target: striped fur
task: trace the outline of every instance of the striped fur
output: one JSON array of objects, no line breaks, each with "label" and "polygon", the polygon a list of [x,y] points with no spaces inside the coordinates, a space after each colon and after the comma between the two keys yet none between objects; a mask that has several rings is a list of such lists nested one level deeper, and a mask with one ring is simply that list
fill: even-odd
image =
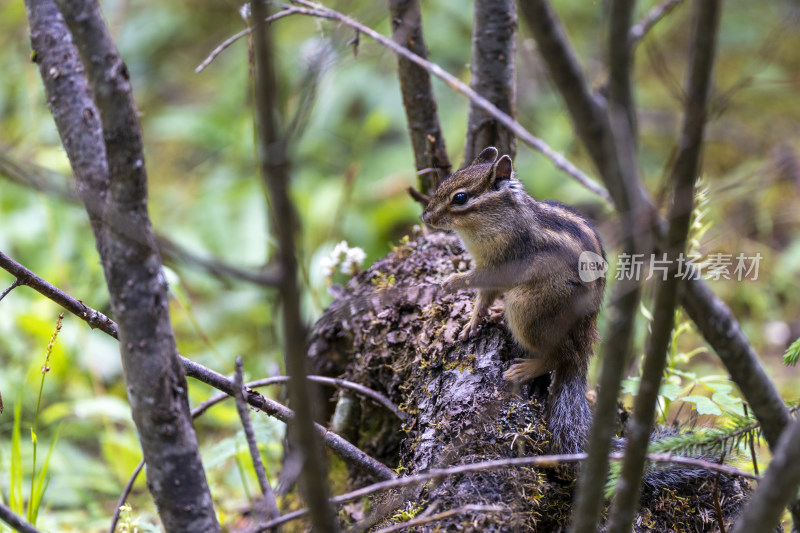
[{"label": "striped fur", "polygon": [[556,202],[537,201],[527,194],[514,174],[510,157],[499,157],[496,148],[486,148],[469,167],[458,171],[442,182],[423,213],[423,220],[431,226],[456,232],[473,260],[473,270],[456,274],[443,283],[447,290],[474,288],[478,290],[474,311],[460,338],[464,339],[475,333],[488,309],[499,295],[504,295],[505,320],[515,339],[529,353],[529,358],[515,362],[505,373],[505,378],[517,385],[553,371],[548,403],[548,426],[553,434],[555,451],[568,453],[582,451],[591,421],[591,415],[585,395],[587,369],[597,337],[596,320],[606,286],[604,277],[586,283],[580,279],[578,267],[579,255],[586,250],[605,257],[598,234],[586,218],[570,207]]}]

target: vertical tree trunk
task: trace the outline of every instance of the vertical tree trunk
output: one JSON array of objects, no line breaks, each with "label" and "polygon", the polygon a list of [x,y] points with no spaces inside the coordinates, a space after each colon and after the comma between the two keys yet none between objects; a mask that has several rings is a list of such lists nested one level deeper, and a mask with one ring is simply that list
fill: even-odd
[{"label": "vertical tree trunk", "polygon": [[[415,156],[415,164],[418,171],[429,170],[419,175],[418,186],[420,191],[425,194],[431,194],[436,188],[441,180],[450,173],[451,165],[448,158],[437,112],[437,107],[429,73],[424,69],[405,58],[398,56],[398,73],[409,132]],[[427,50],[423,35],[420,8],[418,0],[388,0],[388,6],[391,18],[393,41],[423,58],[427,58]]]},{"label": "vertical tree trunk", "polygon": [[78,190],[90,216],[106,278],[112,310],[119,327],[120,347],[128,394],[147,468],[148,485],[166,531],[220,531],[202,465],[187,399],[187,385],[170,324],[166,285],[147,212],[146,177],[140,128],[126,69],[110,38],[96,2],[60,2],[64,17],[52,0],[26,0],[34,58],[38,62],[52,112],[78,182]]},{"label": "vertical tree trunk", "polygon": [[[517,21],[516,4],[514,0],[475,0],[472,45],[471,88],[513,118],[516,118],[516,79],[515,64]],[[507,154],[514,158],[516,151],[516,139],[513,133],[482,109],[471,103],[469,113],[464,159],[464,165],[468,164],[486,147],[495,146],[501,154]]]}]

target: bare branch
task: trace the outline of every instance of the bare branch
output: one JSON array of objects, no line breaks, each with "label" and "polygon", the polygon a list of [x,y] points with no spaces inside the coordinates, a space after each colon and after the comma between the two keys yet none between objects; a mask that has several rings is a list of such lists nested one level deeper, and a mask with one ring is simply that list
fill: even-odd
[{"label": "bare branch", "polygon": [[[471,78],[470,87],[513,119],[516,115],[516,71],[515,67],[516,51],[517,17],[515,0],[475,0],[474,7],[472,45]],[[502,125],[491,115],[471,101],[468,119],[464,159],[463,166],[468,165],[486,146],[495,146],[501,154],[507,154],[514,158],[516,153],[516,140],[512,131]]]},{"label": "bare branch", "polygon": [[116,339],[119,337],[116,323],[102,313],[91,308],[52,285],[9,257],[0,251],[0,267],[15,276],[20,285],[27,285],[83,320],[92,328],[100,329]]},{"label": "bare branch", "polygon": [[[2,301],[11,291],[23,283],[19,279],[15,279],[13,283],[0,294],[0,301]],[[2,254],[1,251],[0,254]]]},{"label": "bare branch", "polygon": [[628,119],[631,139],[635,142],[637,135],[636,116],[631,79],[633,74],[632,51],[628,44],[628,30],[631,24],[635,0],[612,0],[611,5],[611,10],[609,28],[609,62],[608,66],[609,74],[609,106],[621,113]]},{"label": "bare branch", "polygon": [[323,533],[336,531],[335,515],[328,502],[327,473],[314,425],[314,397],[305,380],[307,359],[305,350],[306,332],[300,313],[300,303],[294,233],[299,224],[288,190],[290,172],[286,138],[279,130],[278,94],[271,28],[265,21],[267,12],[262,0],[250,3],[254,25],[253,44],[255,60],[255,106],[258,135],[258,147],[261,173],[270,201],[270,225],[277,242],[278,263],[283,277],[278,289],[282,306],[282,327],[286,370],[293,377],[288,386],[290,401],[297,414],[294,422],[291,441],[299,455],[301,467],[300,484],[303,495],[312,510],[311,519],[314,530]]},{"label": "bare branch", "polygon": [[[155,237],[159,251],[168,265],[183,264],[202,270],[218,278],[230,278],[270,287],[275,286],[279,283],[280,277],[279,272],[274,267],[261,272],[256,272],[240,268],[224,262],[216,258],[201,257],[178,244],[165,235],[155,232]],[[4,154],[0,154],[0,174],[14,183],[43,192],[62,200],[73,203],[79,203],[80,199],[73,183],[67,181],[67,177],[54,172],[48,172],[41,168],[32,167],[28,165],[24,166],[13,161]]]},{"label": "bare branch", "polygon": [[609,461],[609,452],[619,424],[617,411],[619,391],[623,377],[633,353],[633,339],[636,315],[638,311],[641,297],[641,285],[634,280],[625,280],[617,281],[607,313],[610,317],[605,339],[601,346],[602,352],[601,373],[597,387],[599,392],[587,446],[588,458],[581,467],[578,478],[575,502],[569,532],[574,533],[596,533],[604,503],[603,491],[608,477]]},{"label": "bare branch", "polygon": [[626,458],[623,463],[618,489],[610,515],[608,530],[612,533],[626,533],[630,530],[638,502],[647,449],[654,422],[659,390],[674,325],[674,311],[677,304],[680,279],[677,274],[679,254],[685,251],[694,200],[694,184],[699,171],[709,94],[711,89],[717,32],[722,4],[717,0],[705,0],[696,4],[692,52],[687,83],[687,97],[677,158],[669,181],[674,184],[673,202],[669,213],[669,228],[666,241],[666,252],[669,262],[666,276],[657,286],[651,334],[647,348],[639,390],[634,404],[633,413],[627,427]]},{"label": "bare branch", "polygon": [[274,265],[270,265],[261,272],[241,268],[212,257],[202,257],[188,250],[168,237],[156,233],[155,237],[160,253],[164,256],[165,262],[173,264],[184,264],[201,270],[219,279],[230,279],[248,282],[265,287],[277,287],[282,280],[279,268]]},{"label": "bare branch", "polygon": [[569,175],[585,187],[610,203],[611,198],[608,192],[594,180],[578,169],[561,154],[555,151],[542,140],[534,136],[516,121],[455,77],[436,64],[425,59],[396,44],[381,34],[345,15],[329,8],[304,0],[294,0],[296,4],[307,6],[307,10],[297,9],[295,13],[314,17],[335,20],[364,33],[395,53],[405,58],[443,80],[454,90],[466,96],[479,107],[495,118],[498,122],[512,131],[521,140],[551,160],[555,167]]},{"label": "bare branch", "polygon": [[[418,171],[430,169],[427,173],[418,173],[418,188],[425,194],[432,194],[442,179],[449,175],[451,168],[437,112],[437,105],[428,71],[401,55],[398,55],[398,75],[409,132],[415,156],[415,164]],[[387,0],[391,19],[393,42],[422,58],[427,58],[427,50],[424,39],[420,9],[418,0]]]},{"label": "bare branch", "polygon": [[800,482],[800,420],[796,420],[788,426],[775,447],[772,460],[754,495],[745,507],[739,518],[734,524],[733,533],[747,533],[755,531],[769,531],[779,524],[782,511],[787,504],[796,498],[798,486]]},{"label": "bare branch", "polygon": [[[269,484],[252,425],[244,391],[242,361],[241,355],[236,357],[236,369],[234,374],[235,404],[241,421],[256,475],[267,511],[267,518],[274,519],[280,515],[272,488]],[[254,516],[259,516],[260,512],[255,512]],[[257,504],[256,511],[261,506]]]},{"label": "bare branch", "polygon": [[628,33],[628,46],[633,50],[650,30],[663,18],[668,14],[676,7],[684,1],[682,0],[664,0],[649,10],[641,20],[631,27]]},{"label": "bare branch", "polygon": [[[378,479],[391,479],[396,476],[393,471],[378,461],[374,459],[335,433],[318,424],[314,424],[315,432],[322,442],[347,463]],[[182,360],[188,376],[199,380],[229,395],[234,395],[234,388],[232,382],[220,374],[184,357]],[[247,398],[249,405],[285,423],[292,423],[296,417],[295,412],[281,404],[252,391],[248,391]]]},{"label": "bare branch", "polygon": [[[781,431],[789,419],[788,412],[776,389],[765,373],[756,355],[727,306],[701,280],[685,280],[680,301],[703,335],[721,359],[750,404],[763,428],[767,441],[774,446]],[[548,64],[555,82],[570,111],[576,130],[591,154],[600,168],[605,160],[603,144],[602,121],[597,110],[598,105],[589,90],[565,35],[546,0],[532,0],[521,3],[521,11],[537,37],[540,52]],[[649,204],[649,198],[640,185],[633,184],[634,191],[626,192],[632,185],[623,186],[613,183],[613,176],[607,176],[600,170],[618,205],[628,196],[640,199],[643,204]],[[658,238],[665,224],[656,218],[652,225]],[[583,491],[599,485],[595,483],[583,485]],[[640,227],[641,221],[633,226],[625,223],[625,227]],[[602,404],[603,389],[597,402]]]},{"label": "bare branch", "polygon": [[[586,453],[578,454],[548,455],[510,458],[479,462],[440,469],[434,469],[418,474],[380,482],[332,498],[330,501],[338,505],[359,499],[380,492],[456,475],[510,468],[524,467],[557,468],[564,465],[584,461],[587,457]],[[694,458],[677,456],[665,452],[665,454],[648,454],[647,459],[655,463],[684,465],[735,476],[757,480],[758,476],[732,467]],[[308,514],[309,509],[301,509],[282,516],[278,519],[257,526],[247,533],[262,532]],[[625,456],[620,453],[609,454],[609,460],[620,461]]]},{"label": "bare branch", "polygon": [[422,516],[378,530],[374,533],[388,533],[402,530],[442,520],[452,516],[466,515],[470,512],[490,513],[507,511],[507,507],[497,506],[472,504],[463,506],[438,513],[428,516]]},{"label": "bare branch", "polygon": [[[213,62],[216,57],[242,37],[249,35],[253,32],[253,27],[249,27],[235,34],[224,41],[210,53],[208,57],[195,69],[195,73],[200,73]],[[271,23],[277,20],[293,14],[298,14],[299,11],[295,8],[290,6],[287,6],[281,11],[264,19],[266,23]]]},{"label": "bare branch", "polygon": [[[337,378],[330,378],[322,376],[309,375],[305,377],[310,381],[326,384],[330,384],[353,390],[378,402],[387,407],[401,419],[405,419],[406,415],[395,406],[384,396],[377,392],[355,383]],[[143,460],[133,472],[118,501],[109,533],[114,533],[119,516],[119,509],[125,502],[131,490],[136,479],[144,465]],[[200,416],[213,406],[232,397],[226,393],[221,393],[197,405],[192,411],[192,418],[194,419]],[[269,378],[265,378],[249,382],[244,385],[247,389],[286,383],[291,378],[287,376],[278,376]]]},{"label": "bare branch", "polygon": [[[332,378],[324,376],[307,375],[306,379],[313,382],[336,386],[354,391],[364,396],[372,399],[378,403],[386,407],[401,420],[405,420],[408,416],[401,411],[386,397],[378,392],[356,383],[338,378]],[[272,385],[285,383],[290,380],[290,376],[274,376],[276,377],[265,378],[246,383],[245,386],[249,388],[255,388]],[[228,394],[221,394],[207,400],[198,406],[193,413],[195,417],[217,403],[228,398]]]},{"label": "bare branch", "polygon": [[[89,307],[52,285],[0,252],[0,267],[12,274],[22,278],[25,284],[61,306],[86,322],[92,327],[99,329],[114,338],[118,338],[118,328],[116,323],[101,313]],[[391,479],[395,475],[393,471],[369,456],[336,434],[319,425],[315,425],[317,432],[327,446],[345,461],[377,479]],[[235,388],[230,380],[220,374],[184,357],[179,356],[187,375],[205,383],[231,396],[235,395]],[[294,419],[294,412],[278,403],[253,392],[249,392],[247,399],[250,405],[286,423]]]},{"label": "bare branch", "polygon": [[39,530],[16,514],[8,507],[1,502],[0,503],[0,519],[20,533],[40,533]]},{"label": "bare branch", "polygon": [[122,507],[125,503],[134,485],[136,480],[143,469],[145,464],[144,458],[142,459],[135,468],[128,480],[117,502],[112,518],[108,533],[115,533],[120,516]]}]

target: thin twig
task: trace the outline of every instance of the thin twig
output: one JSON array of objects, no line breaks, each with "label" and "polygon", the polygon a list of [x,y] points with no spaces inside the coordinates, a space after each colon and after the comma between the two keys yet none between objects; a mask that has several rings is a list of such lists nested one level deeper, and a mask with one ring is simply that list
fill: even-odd
[{"label": "thin twig", "polygon": [[718,472],[715,477],[713,487],[712,489],[714,505],[717,516],[718,527],[720,533],[726,533],[724,522],[724,517],[720,503],[719,497],[718,484],[720,475]]},{"label": "thin twig", "polygon": [[438,521],[454,516],[465,514],[469,512],[494,513],[508,511],[507,507],[488,505],[481,505],[472,504],[459,507],[428,516],[420,517],[416,518],[378,530],[374,533],[389,533]]},{"label": "thin twig", "polygon": [[[166,264],[173,266],[177,264],[184,265],[199,269],[219,279],[230,278],[272,288],[280,282],[280,272],[272,265],[259,272],[241,268],[212,257],[203,257],[192,252],[164,235],[154,231],[157,246]],[[12,160],[5,154],[0,154],[0,175],[13,183],[39,191],[61,200],[75,204],[80,204],[81,200],[78,195],[76,185],[65,175],[29,164],[22,165]]]},{"label": "thin twig", "polygon": [[[267,518],[274,519],[280,515],[274,494],[267,478],[265,470],[251,422],[248,406],[246,402],[243,381],[243,377],[242,360],[241,356],[236,356],[236,367],[234,375],[235,401],[236,407],[241,421],[256,475],[266,508],[267,512]],[[255,513],[256,517],[260,513]]]},{"label": "thin twig", "polygon": [[413,62],[444,81],[452,89],[468,97],[470,101],[488,113],[506,127],[511,130],[524,142],[551,160],[555,167],[569,175],[590,190],[608,202],[612,201],[608,191],[595,181],[576,167],[561,154],[552,149],[546,142],[534,136],[520,124],[487,100],[476,93],[468,86],[438,65],[423,58],[398,45],[383,35],[347,16],[329,8],[304,0],[296,0],[295,3],[305,6],[309,9],[296,8],[295,14],[299,14],[338,21],[369,36],[395,53]]},{"label": "thin twig", "polygon": [[[238,40],[252,33],[254,27],[248,27],[225,40],[211,52],[207,58],[195,69],[195,73],[200,73],[219,55]],[[264,22],[269,23],[287,16],[300,13],[298,9],[287,5],[283,10],[266,18]]]},{"label": "thin twig", "polygon": [[119,520],[121,512],[121,508],[125,503],[135,483],[135,482],[145,465],[144,459],[142,459],[135,468],[128,480],[116,504],[112,519],[108,533],[115,533],[117,524]]},{"label": "thin twig", "polygon": [[636,24],[631,27],[628,33],[628,46],[632,49],[637,46],[644,37],[653,27],[657,23],[682,2],[684,0],[664,0],[659,4],[650,9]]},{"label": "thin twig", "polygon": [[[89,324],[113,337],[118,338],[116,323],[101,313],[89,307],[57,288],[7,256],[0,251],[0,267],[23,280],[23,283],[66,309]],[[347,441],[337,434],[317,424],[315,429],[326,445],[346,462],[379,479],[390,479],[396,477],[393,471]],[[180,359],[187,376],[203,382],[231,396],[234,394],[233,382],[222,375],[181,355]],[[247,396],[248,404],[285,423],[291,422],[295,417],[294,412],[286,407],[255,392],[250,392]]]},{"label": "thin twig", "polygon": [[[508,458],[474,463],[441,469],[434,469],[418,474],[376,483],[332,498],[331,502],[338,505],[380,492],[431,480],[436,480],[455,475],[496,470],[506,468],[527,467],[554,468],[568,464],[584,461],[587,457],[587,453]],[[669,453],[648,454],[647,459],[655,463],[674,464],[684,465],[744,478],[758,480],[757,476],[735,468],[696,458],[676,456]],[[275,520],[256,526],[247,533],[258,533],[304,516],[309,512],[307,508],[288,513]],[[608,455],[610,460],[619,461],[625,457],[621,452]]]},{"label": "thin twig", "polygon": [[[715,477],[713,487],[712,489],[714,506],[717,516],[718,526],[720,533],[726,533],[724,522],[724,517],[719,497],[719,483],[720,473],[718,472]],[[723,453],[719,460],[720,464],[724,462],[725,453]]]},{"label": "thin twig", "polygon": [[0,295],[0,301],[1,301],[15,288],[22,284],[22,283],[19,279],[15,279],[9,287],[3,291]]},{"label": "thin twig", "polygon": [[555,166],[575,179],[585,187],[611,203],[611,198],[608,191],[591,178],[578,169],[561,154],[552,149],[546,142],[534,136],[516,121],[451,74],[443,69],[439,65],[424,59],[395,43],[381,34],[341,13],[307,0],[294,0],[294,3],[309,7],[312,11],[307,15],[335,20],[356,29],[372,38],[395,53],[404,57],[424,68],[447,83],[452,89],[468,97],[470,101],[488,113],[506,127],[511,130],[524,142],[537,150],[553,162]]},{"label": "thin twig", "polygon": [[[407,414],[401,411],[387,398],[378,392],[356,383],[338,378],[332,378],[324,376],[311,375],[307,375],[306,379],[314,382],[336,386],[355,391],[364,396],[369,398],[386,407],[401,420],[406,420]],[[290,380],[290,376],[274,376],[276,377],[265,378],[246,383],[247,388],[255,388],[272,385],[285,383]],[[217,403],[218,403],[230,397],[226,394],[219,394],[199,404],[196,409],[200,409],[200,414]]]}]

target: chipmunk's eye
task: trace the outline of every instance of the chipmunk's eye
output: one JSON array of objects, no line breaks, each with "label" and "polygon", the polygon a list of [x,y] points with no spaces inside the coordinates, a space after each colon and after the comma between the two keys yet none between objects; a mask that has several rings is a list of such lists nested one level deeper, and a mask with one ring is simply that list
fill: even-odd
[{"label": "chipmunk's eye", "polygon": [[460,192],[456,194],[455,194],[450,202],[454,205],[463,205],[467,202],[469,198],[469,194],[465,192]]}]

